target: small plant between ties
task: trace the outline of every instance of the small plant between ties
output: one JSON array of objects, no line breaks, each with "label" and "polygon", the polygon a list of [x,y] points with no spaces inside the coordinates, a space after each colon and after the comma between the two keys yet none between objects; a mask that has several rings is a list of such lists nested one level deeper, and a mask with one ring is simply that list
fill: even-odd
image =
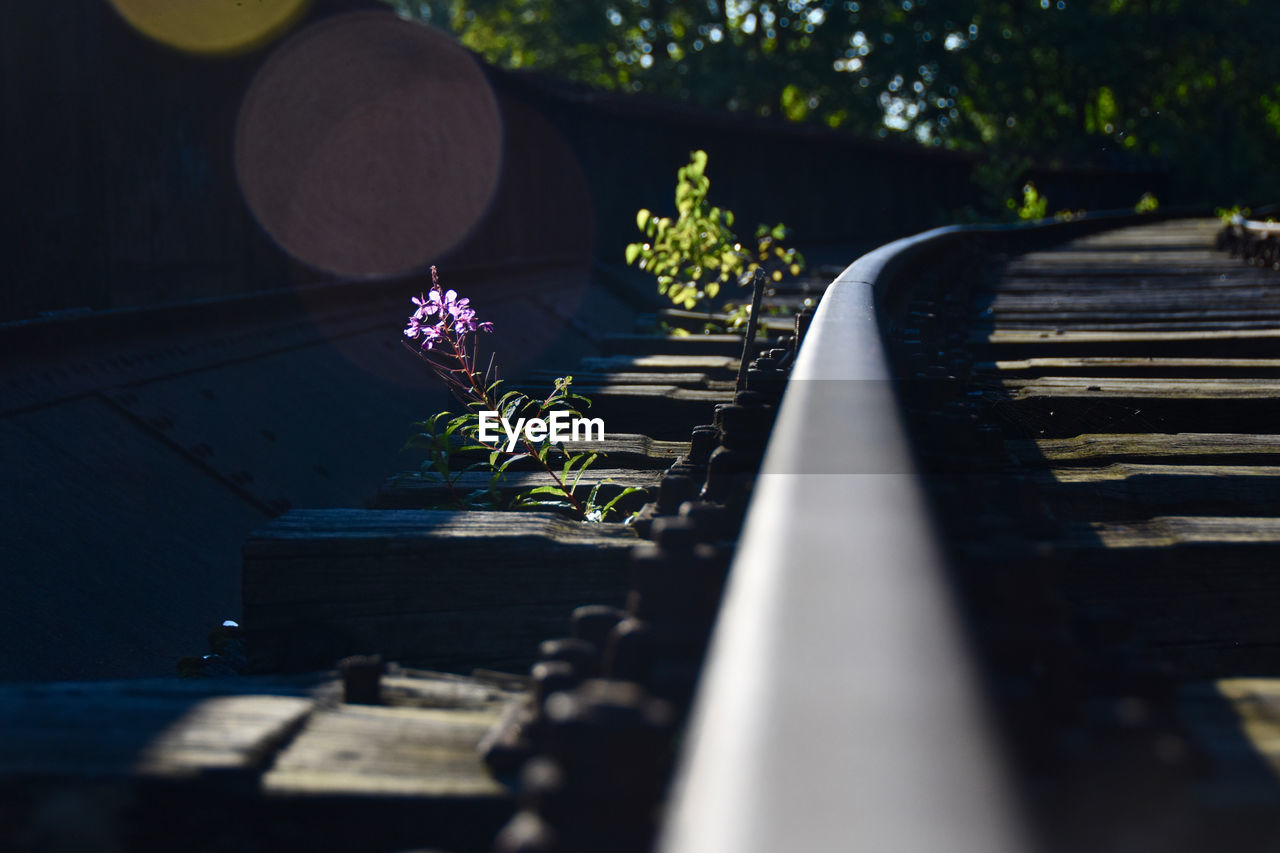
[{"label": "small plant between ties", "polygon": [[1020,207],[1015,199],[1011,198],[1006,201],[1006,206],[1015,213],[1020,220],[1038,220],[1046,217],[1048,204],[1047,199],[1039,193],[1033,182],[1027,181],[1022,188],[1023,199]]},{"label": "small plant between ties", "polygon": [[[412,298],[415,309],[404,331],[405,343],[441,379],[466,410],[458,414],[442,411],[414,425],[419,431],[411,436],[404,447],[424,450],[429,454],[419,474],[444,485],[454,506],[503,506],[501,483],[513,464],[531,459],[553,482],[517,493],[508,508],[552,509],[567,512],[585,521],[606,521],[620,500],[641,490],[627,487],[606,502],[600,502],[600,489],[607,481],[597,482],[583,498],[576,494],[583,475],[601,454],[590,452],[570,453],[553,429],[540,438],[532,425],[567,414],[581,421],[581,410],[590,405],[590,400],[571,391],[572,376],[556,378],[552,391],[540,400],[517,390],[504,390],[493,355],[482,373],[478,368],[477,332],[494,332],[493,323],[479,320],[469,300],[441,287],[437,269],[433,265],[431,292]],[[508,445],[484,443],[486,419],[494,417],[508,423],[529,424],[530,428],[510,431]],[[463,493],[460,486],[463,473],[487,472],[488,487]]]},{"label": "small plant between ties", "polygon": [[[734,213],[706,203],[710,182],[705,173],[708,157],[704,150],[691,152],[690,162],[678,170],[675,194],[677,219],[656,216],[645,208],[637,211],[636,224],[646,237],[643,241],[629,244],[625,251],[626,262],[654,275],[660,292],[685,309],[692,309],[705,299],[713,300],[719,296],[723,287],[732,282],[744,286],[752,281],[756,270],[763,270],[768,281],[780,282],[787,276],[798,276],[804,268],[804,259],[797,250],[782,245],[788,231],[783,224],[757,226],[755,251],[745,248],[732,231]],[[749,313],[749,304],[728,305],[729,328],[734,331],[744,325]]]}]

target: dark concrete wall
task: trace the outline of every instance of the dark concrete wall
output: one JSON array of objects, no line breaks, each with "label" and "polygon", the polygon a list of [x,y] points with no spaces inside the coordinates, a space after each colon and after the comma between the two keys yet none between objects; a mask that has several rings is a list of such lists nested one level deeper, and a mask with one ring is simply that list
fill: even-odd
[{"label": "dark concrete wall", "polygon": [[3,182],[6,192],[0,228],[6,262],[0,320],[23,318],[39,311],[80,307],[107,308],[185,299],[215,293],[243,292],[279,284],[285,261],[257,229],[239,197],[234,176],[230,143],[238,99],[261,57],[253,55],[227,60],[190,59],[134,35],[105,2],[41,3],[7,0],[0,30],[0,60],[3,64]]}]

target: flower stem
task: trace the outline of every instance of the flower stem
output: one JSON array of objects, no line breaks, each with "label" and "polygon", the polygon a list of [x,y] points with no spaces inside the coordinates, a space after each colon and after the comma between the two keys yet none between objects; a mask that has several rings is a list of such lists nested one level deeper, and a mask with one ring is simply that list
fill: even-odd
[{"label": "flower stem", "polygon": [[[478,321],[468,299],[458,299],[455,290],[444,292],[441,287],[437,271],[433,265],[431,293],[411,300],[418,308],[410,319],[404,334],[411,339],[423,338],[421,347],[410,347],[449,388],[451,393],[468,409],[497,410],[499,405],[493,398],[490,376],[493,372],[493,358],[482,379],[476,375],[478,348],[474,343],[468,348],[469,336],[477,330],[489,332],[493,330],[492,323]],[[574,496],[566,481],[546,460],[550,448],[542,454],[526,436],[520,436],[524,451],[534,458],[552,479],[555,489],[560,492],[578,515],[585,519],[587,510]],[[563,384],[557,383],[555,390],[539,403],[521,393],[521,410],[536,402],[538,418],[545,414]],[[428,351],[436,352],[440,343],[446,344],[438,349],[442,362],[428,355]],[[445,476],[446,484],[455,500],[454,482]],[[499,452],[515,455],[499,448]]]},{"label": "flower stem", "polygon": [[[474,370],[474,354],[469,365],[467,358],[465,336],[455,340],[453,335],[449,335],[449,343],[455,357],[461,364],[475,402],[483,405],[486,410],[497,410],[497,403],[492,398],[489,390],[480,383]],[[579,516],[585,518],[586,510],[567,485],[565,481],[556,471],[553,466],[549,465],[528,439],[522,436],[521,443],[527,453],[538,462],[554,482],[554,487],[560,491]],[[547,405],[545,401],[539,405],[539,414],[544,413]]]}]

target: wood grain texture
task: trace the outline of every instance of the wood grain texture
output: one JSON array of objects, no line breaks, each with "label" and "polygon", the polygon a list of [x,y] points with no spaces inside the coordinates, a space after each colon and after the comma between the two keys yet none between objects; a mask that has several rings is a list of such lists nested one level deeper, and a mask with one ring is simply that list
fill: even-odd
[{"label": "wood grain texture", "polygon": [[78,778],[196,780],[238,782],[257,774],[268,764],[277,746],[299,728],[315,703],[305,695],[236,695],[228,691],[271,688],[259,683],[185,682],[175,679],[0,688],[0,726],[6,734],[0,741],[0,780],[59,777]]},{"label": "wood grain texture", "polygon": [[522,695],[522,690],[462,676],[402,669],[382,677],[383,706],[349,705],[340,701],[341,687],[338,682],[325,683],[316,692],[321,701],[297,736],[285,746],[263,778],[262,789],[273,796],[369,796],[509,799],[510,791],[490,775],[475,748],[483,736]]},{"label": "wood grain texture", "polygon": [[1280,396],[1280,380],[1261,378],[1178,378],[1061,376],[1046,376],[1028,380],[1008,379],[1002,385],[1016,399],[1047,397],[1069,398],[1078,397],[1102,397],[1144,399],[1188,399],[1205,400],[1274,399]]},{"label": "wood grain texture", "polygon": [[1132,522],[1094,522],[1066,526],[1057,547],[1078,548],[1133,549],[1247,545],[1280,546],[1280,518],[1225,517],[1215,516],[1163,516]]},{"label": "wood grain texture", "polygon": [[[722,313],[710,313],[673,308],[659,310],[657,319],[673,327],[682,328],[695,333],[701,333],[707,322],[717,323],[720,328],[726,328],[731,321],[729,315]],[[794,328],[794,319],[789,316],[770,316],[766,315],[759,318],[760,327],[775,332],[788,332]]]},{"label": "wood grain texture", "polygon": [[[606,356],[635,355],[651,355],[680,356],[689,355],[731,357],[741,354],[743,342],[741,335],[722,334],[706,334],[666,337],[638,334],[605,335],[599,343]],[[757,352],[776,346],[774,342],[756,341]]]},{"label": "wood grain texture", "polygon": [[345,654],[376,653],[404,662],[457,668],[532,656],[538,640],[562,633],[572,606],[589,602],[620,603],[625,587],[627,558],[636,540],[634,530],[619,524],[585,524],[548,512],[466,512],[395,510],[313,510],[289,512],[256,533],[244,546],[243,595],[250,666],[258,671],[326,666]]},{"label": "wood grain texture", "polygon": [[[1235,671],[1280,673],[1280,574],[1273,569],[1280,552],[1280,438],[1268,430],[1280,417],[1280,292],[1276,276],[1241,267],[1212,249],[1213,222],[1154,225],[1095,235],[1065,246],[1007,260],[988,290],[972,298],[969,341],[977,355],[972,389],[1005,431],[1005,467],[1000,474],[955,475],[938,483],[939,494],[971,495],[970,524],[953,524],[953,535],[967,573],[1005,578],[1005,590],[1017,590],[1020,576],[1037,575],[1087,624],[1097,611],[1111,612],[1127,638],[1113,652],[1185,678]],[[1010,614],[984,611],[979,620],[1016,621],[1020,608],[1012,599]]]},{"label": "wood grain texture", "polygon": [[1179,689],[1177,704],[1179,720],[1190,739],[1192,748],[1208,760],[1211,773],[1198,784],[1197,799],[1217,807],[1265,807],[1273,810],[1280,802],[1280,678],[1230,678],[1221,680],[1192,682]]},{"label": "wood grain texture", "polygon": [[978,327],[970,334],[967,343],[980,359],[1002,360],[1043,356],[1068,357],[1104,357],[1223,358],[1264,358],[1273,356],[1280,345],[1280,328],[1184,330],[1088,330],[1056,325],[1050,328],[1032,329]]},{"label": "wood grain texture", "polygon": [[1201,433],[1139,433],[1135,434],[1085,434],[1064,438],[1029,441],[1010,440],[1005,443],[1005,449],[1011,460],[1022,466],[1096,464],[1111,460],[1147,461],[1168,460],[1196,464],[1242,464],[1257,465],[1280,464],[1280,435],[1265,434]]},{"label": "wood grain texture", "polygon": [[1016,379],[1019,375],[1069,377],[1147,377],[1158,376],[1176,378],[1206,377],[1211,378],[1240,378],[1245,377],[1280,378],[1280,359],[1116,357],[1041,357],[1035,358],[978,363],[973,367],[981,373]]},{"label": "wood grain texture", "polygon": [[[566,449],[573,453],[594,453],[598,455],[596,465],[618,469],[640,470],[666,469],[680,457],[688,454],[690,447],[689,440],[661,440],[644,435],[606,432],[604,440],[566,442]],[[513,471],[539,471],[542,467],[534,460],[527,459],[514,462],[508,470]],[[466,463],[488,461],[488,454],[468,452],[458,455]]]},{"label": "wood grain texture", "polygon": [[657,355],[626,355],[583,358],[580,363],[584,369],[592,371],[643,371],[649,373],[680,372],[700,372],[717,379],[733,379],[739,367],[739,359],[728,356],[702,355]]},{"label": "wood grain texture", "polygon": [[1042,383],[1025,383],[1021,387],[985,392],[995,414],[1003,423],[1010,438],[1063,438],[1092,433],[1223,433],[1238,430],[1243,434],[1280,422],[1280,398],[1270,393],[1265,380],[1230,380],[1172,383],[1162,387],[1153,382],[1077,377],[1079,382],[1056,378]]},{"label": "wood grain texture", "polygon": [[[1045,503],[1056,519],[1104,520],[1139,519],[1155,515],[1217,515],[1253,517],[1280,514],[1280,467],[1231,465],[1177,465],[1132,463],[1122,462],[1099,467],[1070,466],[1053,469],[1031,469],[1017,474],[1015,479],[1033,484],[1036,496]],[[982,479],[985,488],[998,489],[1008,482],[998,475]]]},{"label": "wood grain texture", "polygon": [[[406,508],[426,508],[447,503],[454,493],[464,496],[473,491],[489,489],[489,474],[482,472],[463,473],[454,484],[453,493],[442,482],[414,474],[402,475],[392,479],[379,490],[375,506],[383,509]],[[573,491],[577,499],[584,500],[598,483],[597,503],[607,502],[627,487],[648,490],[624,498],[618,502],[616,520],[620,520],[652,497],[647,493],[653,490],[654,496],[663,472],[659,469],[637,470],[610,468],[588,468]],[[519,492],[537,487],[551,487],[557,481],[545,471],[511,471],[504,475],[496,489],[502,500],[509,501]]]},{"label": "wood grain texture", "polygon": [[524,692],[520,679],[488,679],[395,668],[382,679],[382,706],[344,705],[341,685],[330,672],[291,676],[32,684],[0,687],[0,788],[8,808],[0,833],[3,849],[118,850],[255,850],[260,849],[399,850],[430,845],[453,850],[485,849],[514,806],[512,790],[489,774],[475,748],[481,737]]},{"label": "wood grain texture", "polygon": [[[699,372],[643,372],[631,370],[611,371],[577,371],[573,373],[574,386],[617,386],[667,385],[682,388],[725,391],[733,389],[733,381],[729,379],[711,379],[708,374]],[[553,387],[553,383],[563,373],[554,371],[531,371],[524,386],[532,391]]]},{"label": "wood grain texture", "polygon": [[476,752],[477,743],[500,718],[500,710],[429,709],[344,705],[316,712],[304,730],[290,744],[263,778],[263,790],[270,795],[346,795],[411,797],[467,797],[506,798],[508,790],[490,776]]},{"label": "wood grain texture", "polygon": [[688,440],[692,427],[711,422],[716,404],[733,402],[734,389],[710,390],[680,387],[668,383],[634,385],[614,384],[574,386],[572,390],[591,399],[591,406],[583,413],[586,417],[603,419],[606,430],[642,434],[669,441]]}]

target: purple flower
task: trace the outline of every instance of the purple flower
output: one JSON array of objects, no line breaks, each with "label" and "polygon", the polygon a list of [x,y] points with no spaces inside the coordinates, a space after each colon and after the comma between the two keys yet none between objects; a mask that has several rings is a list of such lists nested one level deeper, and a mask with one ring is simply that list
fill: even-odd
[{"label": "purple flower", "polygon": [[[403,333],[410,339],[422,338],[421,349],[432,350],[438,340],[445,338],[453,342],[454,350],[465,350],[465,335],[476,331],[493,332],[493,323],[477,321],[476,314],[468,298],[459,298],[457,292],[451,289],[445,290],[441,287],[437,270],[433,265],[432,270],[432,286],[428,293],[410,298],[415,308]],[[433,318],[439,318],[432,324],[426,322]]]},{"label": "purple flower", "polygon": [[421,332],[423,339],[421,348],[425,350],[431,350],[435,342],[443,336],[444,326],[444,321],[441,321],[435,325],[425,326],[421,326]]},{"label": "purple flower", "polygon": [[438,309],[438,299],[433,299],[437,295],[434,290],[431,297],[420,295],[420,297],[412,297],[411,300],[418,307],[413,316],[419,319],[424,320],[436,313]]},{"label": "purple flower", "polygon": [[467,309],[454,314],[454,327],[464,332],[472,332],[476,330],[475,312]]}]

